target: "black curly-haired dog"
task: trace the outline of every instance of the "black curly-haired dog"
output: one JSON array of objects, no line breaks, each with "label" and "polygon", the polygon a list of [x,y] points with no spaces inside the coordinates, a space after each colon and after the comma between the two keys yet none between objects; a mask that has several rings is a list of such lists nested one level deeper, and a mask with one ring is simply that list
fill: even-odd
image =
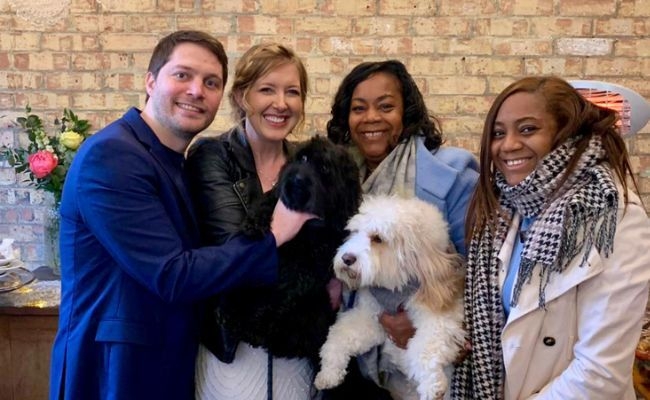
[{"label": "black curly-haired dog", "polygon": [[358,209],[361,199],[361,192],[358,168],[343,147],[334,144],[325,138],[317,136],[299,145],[294,154],[281,170],[278,183],[273,190],[264,195],[260,202],[252,206],[244,225],[244,233],[252,237],[256,237],[268,232],[274,207],[279,196],[288,208],[315,214],[319,217],[306,223],[294,239],[279,247],[279,280],[276,286],[234,291],[222,296],[216,318],[227,331],[237,339],[266,348],[272,355],[280,357],[306,357],[317,361],[319,349],[326,339],[329,327],[335,322],[336,311],[332,310],[326,286],[333,276],[332,261],[337,249],[346,236],[345,227],[347,221]]}]

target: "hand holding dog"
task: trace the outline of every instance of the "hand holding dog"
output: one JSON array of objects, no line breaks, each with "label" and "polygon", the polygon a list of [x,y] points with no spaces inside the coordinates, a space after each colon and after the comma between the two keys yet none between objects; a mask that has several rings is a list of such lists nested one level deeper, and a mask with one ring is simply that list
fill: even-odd
[{"label": "hand holding dog", "polygon": [[333,310],[338,310],[342,303],[342,282],[336,278],[332,278],[327,285],[327,289],[330,300],[330,304]]},{"label": "hand holding dog", "polygon": [[408,345],[409,340],[415,335],[416,329],[405,311],[400,306],[400,310],[394,314],[389,313],[385,311],[380,315],[379,320],[380,323],[386,332],[391,341],[398,347],[402,349],[406,349]]},{"label": "hand holding dog", "polygon": [[273,213],[271,224],[271,231],[276,240],[276,244],[278,247],[295,237],[307,220],[318,218],[315,215],[307,213],[299,212],[288,209],[282,200],[278,200]]}]

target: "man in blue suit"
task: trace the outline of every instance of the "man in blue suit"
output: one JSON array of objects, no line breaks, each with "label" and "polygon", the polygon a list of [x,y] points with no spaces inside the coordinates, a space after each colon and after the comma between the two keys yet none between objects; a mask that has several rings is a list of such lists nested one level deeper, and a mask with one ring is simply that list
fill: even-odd
[{"label": "man in blue suit", "polygon": [[194,367],[200,320],[200,301],[223,290],[245,285],[273,284],[277,274],[276,247],[293,237],[309,216],[287,210],[280,201],[274,215],[271,233],[259,241],[238,237],[221,246],[198,248],[197,225],[187,192],[183,167],[183,153],[192,138],[211,124],[218,109],[227,79],[227,58],[222,45],[214,38],[199,31],[179,31],[164,37],[154,50],[146,76],[147,101],[142,112],[134,108],[87,140],[76,155],[66,179],[61,206],[62,294],[58,332],[53,346],[50,391],[50,399],[94,400],[99,399],[194,399]]}]

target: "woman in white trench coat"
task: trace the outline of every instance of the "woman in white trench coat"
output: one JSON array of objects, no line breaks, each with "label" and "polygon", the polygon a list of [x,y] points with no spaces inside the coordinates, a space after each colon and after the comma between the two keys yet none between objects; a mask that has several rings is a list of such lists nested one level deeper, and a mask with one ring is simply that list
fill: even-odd
[{"label": "woman in white trench coat", "polygon": [[528,77],[513,83],[496,98],[487,116],[481,143],[481,177],[468,213],[467,229],[469,244],[465,301],[466,323],[473,351],[454,372],[452,399],[530,399],[635,400],[631,370],[647,300],[650,275],[650,225],[642,204],[628,183],[636,188],[627,151],[616,127],[617,113],[588,103],[569,83],[554,77]]}]

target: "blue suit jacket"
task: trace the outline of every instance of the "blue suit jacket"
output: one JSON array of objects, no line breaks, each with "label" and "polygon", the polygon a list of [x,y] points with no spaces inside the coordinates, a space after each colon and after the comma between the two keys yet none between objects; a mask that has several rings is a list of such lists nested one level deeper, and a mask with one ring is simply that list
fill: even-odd
[{"label": "blue suit jacket", "polygon": [[50,393],[50,399],[194,399],[194,373],[200,311],[198,301],[223,290],[243,285],[260,285],[274,282],[277,275],[277,258],[274,238],[270,234],[258,242],[237,236],[223,246],[195,249],[199,242],[197,225],[185,185],[182,168],[182,156],[163,146],[141,118],[137,109],[131,109],[124,116],[91,137],[82,145],[71,166],[65,184],[61,207],[62,294],[58,332],[53,346]]}]

